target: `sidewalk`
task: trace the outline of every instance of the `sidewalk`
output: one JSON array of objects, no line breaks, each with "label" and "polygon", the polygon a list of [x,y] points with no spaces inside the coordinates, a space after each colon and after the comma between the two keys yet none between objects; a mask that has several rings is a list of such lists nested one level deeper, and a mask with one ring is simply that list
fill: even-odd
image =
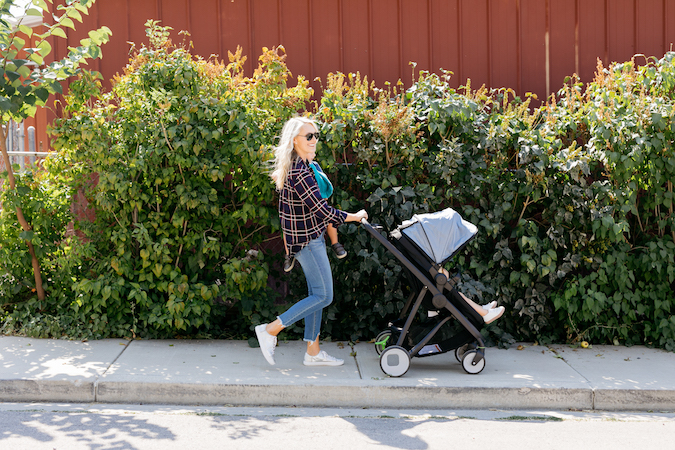
[{"label": "sidewalk", "polygon": [[558,410],[596,410],[675,411],[675,353],[641,347],[596,346],[584,349],[560,345],[545,347],[525,344],[507,349],[487,348],[485,369],[478,375],[466,374],[452,352],[425,358],[413,358],[410,369],[402,378],[389,378],[382,373],[373,344],[355,344],[323,343],[321,348],[346,361],[341,367],[307,367],[302,364],[305,342],[280,342],[275,355],[277,365],[269,366],[258,348],[250,348],[246,341],[179,340],[144,340],[130,341],[115,339],[86,342],[0,336],[0,402],[43,402],[271,406],[437,409],[443,408],[474,409],[516,409],[539,408]]}]

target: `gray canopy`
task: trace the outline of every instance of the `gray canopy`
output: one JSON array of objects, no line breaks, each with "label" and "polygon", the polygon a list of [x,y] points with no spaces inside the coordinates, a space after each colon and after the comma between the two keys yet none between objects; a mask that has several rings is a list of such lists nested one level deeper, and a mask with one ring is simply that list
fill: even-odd
[{"label": "gray canopy", "polygon": [[444,210],[433,213],[414,215],[411,220],[403,222],[399,228],[401,232],[407,236],[431,258],[438,264],[441,264],[449,258],[465,243],[477,233],[477,227],[464,219],[453,209],[448,208]]}]

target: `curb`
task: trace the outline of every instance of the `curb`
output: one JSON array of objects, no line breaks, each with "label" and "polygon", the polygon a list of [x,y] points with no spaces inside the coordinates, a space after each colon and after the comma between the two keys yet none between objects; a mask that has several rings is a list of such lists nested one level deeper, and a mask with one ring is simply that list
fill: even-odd
[{"label": "curb", "polygon": [[78,380],[73,381],[65,380],[0,380],[0,402],[58,402],[81,403],[90,403],[96,401],[96,392],[95,383],[91,382],[85,382]]},{"label": "curb", "polygon": [[593,409],[593,396],[591,390],[577,389],[547,389],[410,387],[334,386],[305,385],[301,386],[187,384],[159,383],[126,383],[104,382],[98,386],[97,401],[103,403],[132,403],[153,404],[253,406],[382,408],[441,409],[449,408],[474,409],[504,408],[509,409],[537,408],[568,409]]},{"label": "curb", "polygon": [[538,409],[608,411],[675,411],[675,392],[662,390],[621,390],[548,388],[544,389],[469,387],[459,388],[437,387],[414,387],[297,385],[293,386],[275,385],[154,383],[147,383],[16,380],[0,380],[0,402],[40,402],[154,404],[218,406],[264,406],[297,407],[420,409]]}]

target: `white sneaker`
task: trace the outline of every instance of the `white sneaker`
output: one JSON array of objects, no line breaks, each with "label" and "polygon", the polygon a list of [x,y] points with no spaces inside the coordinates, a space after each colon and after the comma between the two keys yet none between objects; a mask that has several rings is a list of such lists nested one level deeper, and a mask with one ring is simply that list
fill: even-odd
[{"label": "white sneaker", "polygon": [[483,317],[485,323],[488,324],[496,320],[502,316],[505,311],[505,307],[503,306],[499,306],[501,307],[494,308],[489,310],[487,314]]},{"label": "white sneaker", "polygon": [[482,308],[487,311],[491,310],[489,309],[494,309],[497,305],[497,301],[493,301],[485,305],[482,305]]},{"label": "white sneaker", "polygon": [[275,365],[274,357],[274,353],[277,342],[277,337],[272,335],[267,332],[266,328],[267,324],[262,324],[255,327],[256,336],[259,342],[260,348],[265,358],[270,365]]},{"label": "white sneaker", "polygon": [[311,356],[305,352],[303,364],[309,366],[338,366],[344,364],[344,360],[336,358],[327,354],[325,351],[320,351],[317,355]]}]

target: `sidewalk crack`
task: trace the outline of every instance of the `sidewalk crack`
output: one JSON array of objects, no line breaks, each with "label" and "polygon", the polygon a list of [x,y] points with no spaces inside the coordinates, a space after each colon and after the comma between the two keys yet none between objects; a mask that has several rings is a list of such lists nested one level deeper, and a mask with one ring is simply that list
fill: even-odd
[{"label": "sidewalk crack", "polygon": [[98,385],[99,381],[109,370],[123,354],[129,346],[132,340],[128,340],[121,352],[120,352],[108,366],[96,379],[94,382],[94,402],[98,402]]},{"label": "sidewalk crack", "polygon": [[351,354],[349,355],[353,357],[356,364],[357,370],[359,375],[359,379],[363,380],[363,376],[362,375],[357,357],[357,353],[354,347],[354,343],[350,342],[349,344],[352,350]]},{"label": "sidewalk crack", "polygon": [[549,346],[548,350],[554,353],[555,357],[564,361],[566,365],[579,375],[582,379],[586,381],[591,391],[591,409],[595,411],[596,397],[596,388],[588,378],[580,372],[572,365],[561,355],[560,355],[556,349]]}]

